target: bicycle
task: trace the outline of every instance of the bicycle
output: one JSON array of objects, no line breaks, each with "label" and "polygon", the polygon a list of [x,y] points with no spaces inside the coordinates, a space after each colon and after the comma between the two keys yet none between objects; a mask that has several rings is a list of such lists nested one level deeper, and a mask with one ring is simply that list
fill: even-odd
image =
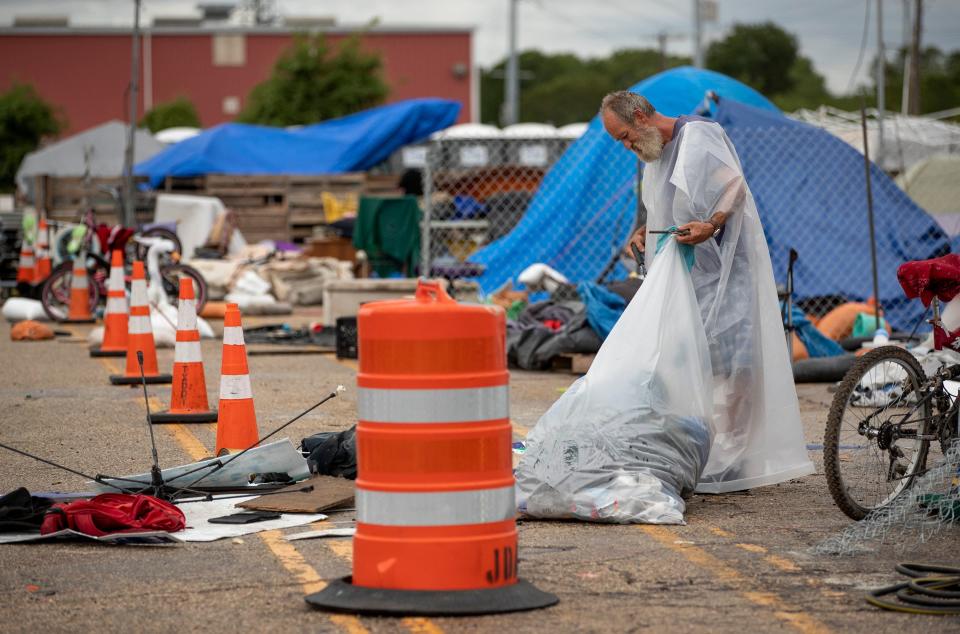
[{"label": "bicycle", "polygon": [[[163,240],[165,245],[160,251],[159,269],[163,291],[173,305],[177,302],[179,279],[183,275],[194,279],[198,313],[204,307],[207,297],[207,287],[202,275],[194,268],[179,262],[180,242],[175,233],[163,227],[154,227],[137,234],[130,230],[113,228],[109,233],[110,237],[104,241],[97,235],[92,212],[88,211],[84,216],[83,223],[75,229],[65,250],[77,258],[79,254],[85,254],[88,283],[89,307],[92,314],[106,298],[110,263],[100,252],[108,253],[114,249],[123,249],[126,254],[125,261],[131,266],[133,259],[146,259],[151,240]],[[73,259],[66,259],[53,270],[41,288],[40,298],[45,312],[54,321],[64,320],[68,312],[73,272]],[[125,281],[129,284],[129,269],[125,274]]]},{"label": "bicycle", "polygon": [[[911,487],[915,480],[926,472],[926,466],[937,444],[943,453],[958,436],[958,425],[960,364],[941,366],[929,378],[917,358],[900,346],[886,345],[865,353],[845,374],[832,401],[824,437],[824,467],[831,496],[839,508],[851,519],[858,520],[890,504]],[[934,350],[941,350],[949,335],[941,320],[939,301],[934,297],[932,324],[935,331]]]}]

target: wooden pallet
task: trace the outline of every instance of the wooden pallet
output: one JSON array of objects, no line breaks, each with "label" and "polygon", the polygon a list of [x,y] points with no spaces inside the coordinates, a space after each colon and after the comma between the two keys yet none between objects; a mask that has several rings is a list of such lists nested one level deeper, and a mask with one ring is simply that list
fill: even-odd
[{"label": "wooden pallet", "polygon": [[552,369],[556,371],[572,373],[573,374],[585,374],[589,369],[596,355],[595,354],[573,353],[564,353],[553,358],[552,363]]}]

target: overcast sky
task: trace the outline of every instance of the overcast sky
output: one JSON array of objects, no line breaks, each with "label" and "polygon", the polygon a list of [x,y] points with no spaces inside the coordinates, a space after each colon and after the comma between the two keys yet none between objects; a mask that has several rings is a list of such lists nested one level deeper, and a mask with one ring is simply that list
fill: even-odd
[{"label": "overcast sky", "polygon": [[[569,51],[582,56],[603,56],[618,48],[656,47],[655,33],[665,31],[674,37],[667,46],[671,53],[691,55],[691,0],[519,0],[519,48],[535,48],[551,52]],[[863,81],[869,60],[876,52],[876,0],[719,0],[719,22],[705,26],[706,40],[719,38],[735,23],[775,22],[798,37],[802,54],[811,58],[834,92],[845,92],[855,67],[863,33],[865,4],[872,5],[866,53],[857,81]],[[382,25],[454,25],[475,27],[474,48],[477,62],[485,67],[501,59],[506,53],[509,0],[276,0],[283,14],[333,16],[340,25],[362,24],[378,16]],[[10,24],[15,15],[68,14],[72,25],[82,26],[131,24],[133,0],[0,0],[0,24]],[[947,50],[960,49],[960,0],[925,0],[923,42]],[[883,0],[885,42],[888,49],[897,49],[903,41],[903,0]],[[147,15],[172,15],[188,13],[197,2],[186,0],[142,0]]]}]

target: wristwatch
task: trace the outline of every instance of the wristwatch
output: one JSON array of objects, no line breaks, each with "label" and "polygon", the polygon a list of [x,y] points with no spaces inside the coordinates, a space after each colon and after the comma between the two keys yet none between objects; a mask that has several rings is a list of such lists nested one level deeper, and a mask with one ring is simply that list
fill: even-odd
[{"label": "wristwatch", "polygon": [[722,229],[722,225],[714,222],[712,219],[708,219],[708,223],[714,227],[714,231],[711,237],[717,237],[720,233]]}]

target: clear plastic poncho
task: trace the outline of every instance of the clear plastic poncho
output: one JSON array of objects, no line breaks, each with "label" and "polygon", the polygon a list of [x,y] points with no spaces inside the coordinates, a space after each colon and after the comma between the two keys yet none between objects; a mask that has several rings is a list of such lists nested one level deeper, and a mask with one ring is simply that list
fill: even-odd
[{"label": "clear plastic poncho", "polygon": [[[735,148],[717,123],[692,120],[681,127],[675,138],[665,145],[660,159],[649,163],[644,168],[642,196],[647,212],[647,231],[709,219],[717,210],[729,213],[719,240],[712,239],[695,246],[695,262],[691,274],[712,362],[714,393],[714,442],[697,491],[718,493],[769,485],[812,473],[814,469],[806,453],[796,393],[787,353],[770,258],[755,202],[746,184]],[[648,269],[661,257],[648,248],[646,254]],[[647,245],[653,244],[648,234]]]},{"label": "clear plastic poncho", "polygon": [[685,507],[683,496],[692,493],[706,464],[711,444],[712,399],[710,360],[691,277],[674,239],[669,239],[644,282],[604,342],[587,374],[576,381],[546,412],[527,436],[525,452],[516,471],[518,504],[522,512],[533,517],[579,519],[608,522],[682,524]]}]

